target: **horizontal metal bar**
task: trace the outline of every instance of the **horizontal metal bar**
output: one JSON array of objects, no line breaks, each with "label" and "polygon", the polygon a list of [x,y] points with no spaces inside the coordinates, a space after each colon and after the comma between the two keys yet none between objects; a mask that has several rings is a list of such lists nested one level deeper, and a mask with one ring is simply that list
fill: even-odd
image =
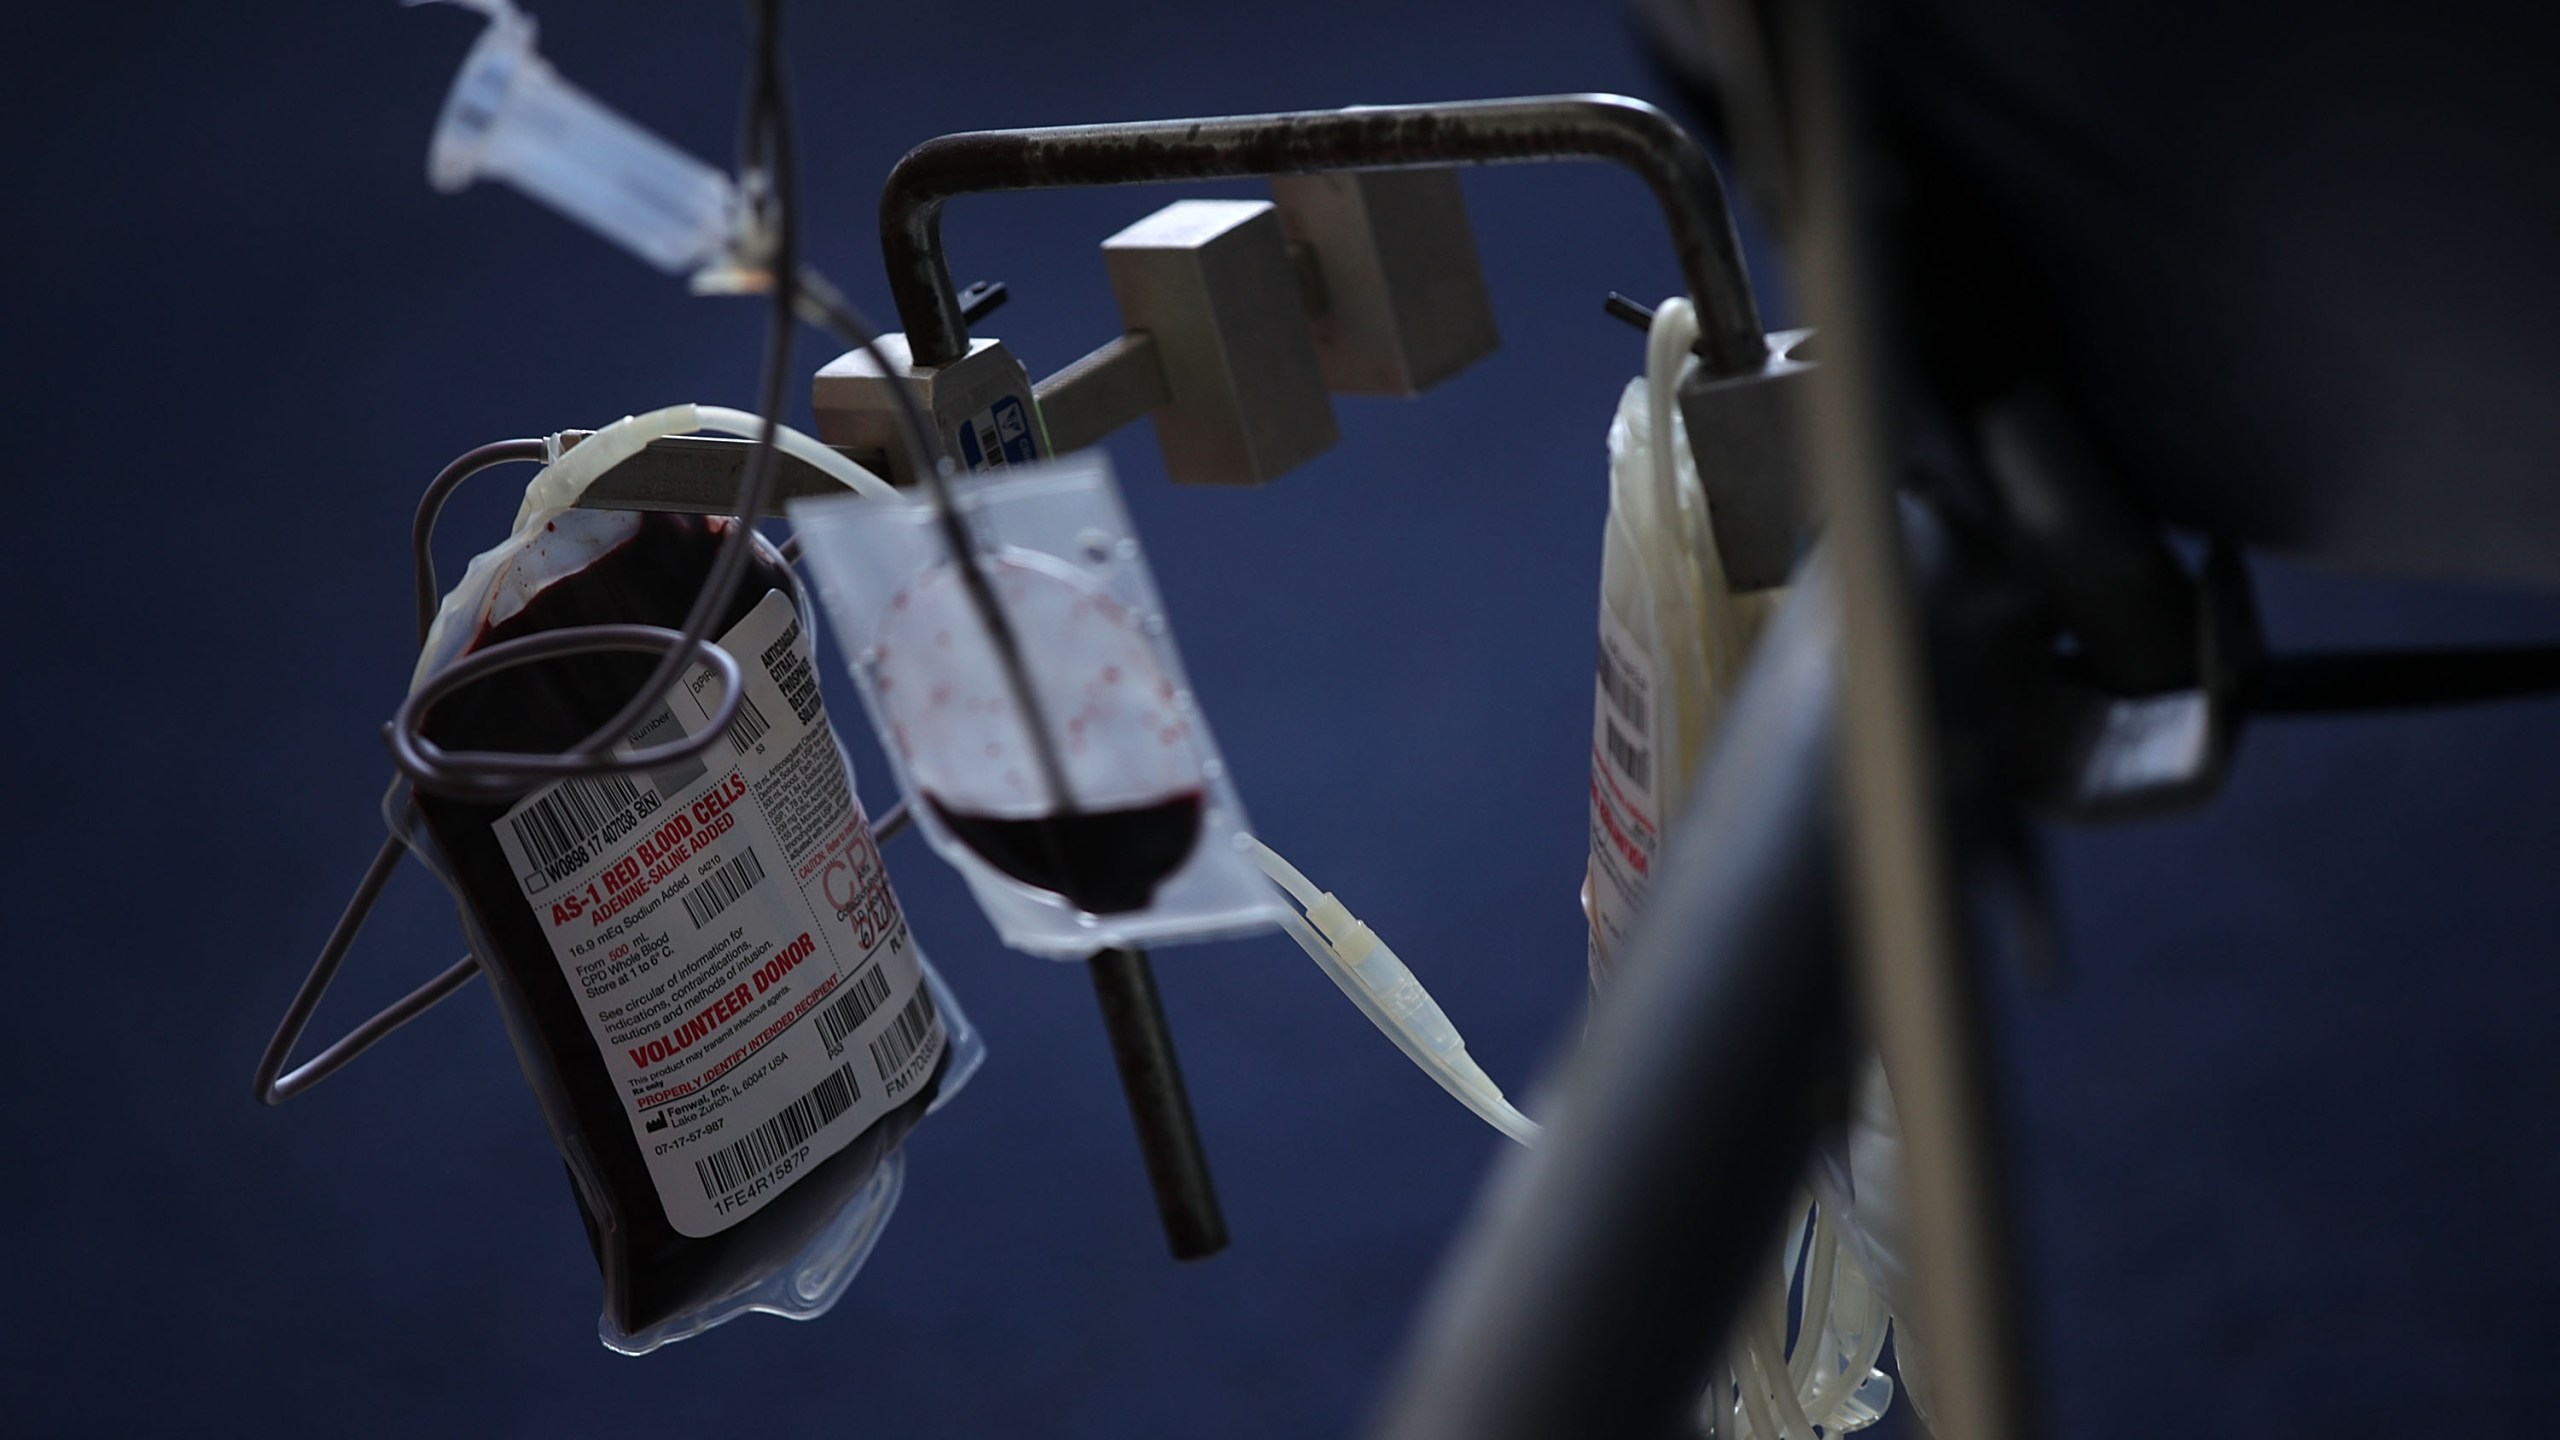
[{"label": "horizontal metal bar", "polygon": [[1739,375],[1758,368],[1765,342],[1720,177],[1696,141],[1657,108],[1619,95],[1560,96],[962,133],[926,141],[898,162],[881,195],[881,229],[889,282],[915,363],[942,365],[965,354],[969,335],[942,246],[940,223],[944,202],[961,194],[1294,174],[1589,159],[1615,161],[1643,178],[1665,212],[1682,272],[1702,320],[1700,353],[1711,375]]},{"label": "horizontal metal bar", "polygon": [[1121,335],[1038,383],[1034,391],[1052,454],[1063,454],[1089,446],[1170,401],[1170,391],[1157,348],[1150,334],[1138,330]]},{"label": "horizontal metal bar", "polygon": [[[757,443],[750,439],[692,435],[661,438],[596,479],[578,500],[580,507],[718,515],[734,514],[746,463]],[[778,452],[779,468],[771,498],[776,506],[791,499],[846,493],[848,487],[828,473],[786,452]],[[838,451],[859,466],[885,475],[885,459],[876,452]]]}]

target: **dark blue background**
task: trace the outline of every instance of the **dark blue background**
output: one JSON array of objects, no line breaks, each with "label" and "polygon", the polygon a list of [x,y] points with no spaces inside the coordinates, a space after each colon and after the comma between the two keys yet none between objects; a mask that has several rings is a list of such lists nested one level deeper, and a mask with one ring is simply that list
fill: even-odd
[{"label": "dark blue background", "polygon": [[[422,161],[430,121],[476,20],[369,4],[86,7],[8,17],[6,335],[10,776],[0,1408],[12,1433],[700,1434],[757,1422],[854,1435],[1320,1435],[1351,1428],[1498,1140],[1411,1071],[1292,948],[1274,939],[1165,952],[1158,963],[1237,1241],[1230,1255],[1187,1269],[1164,1259],[1082,975],[1001,951],[951,875],[910,841],[891,860],[919,933],[991,1038],[975,1088],[916,1137],[907,1201],[852,1296],[814,1326],[751,1318],[636,1363],[595,1344],[596,1281],[564,1183],[484,993],[474,990],[284,1112],[251,1104],[250,1064],[374,843],[387,764],[376,735],[410,668],[405,533],[417,488],[454,452],[688,399],[751,406],[761,309],[699,299],[510,192],[430,193]],[[2560,1235],[2550,1213],[2559,802],[2549,703],[2418,718],[2269,726],[2251,735],[2229,794],[2196,817],[2057,838],[2074,970],[2050,992],[2002,984],[2035,1312],[2059,1434],[2358,1434],[2503,1425],[2527,1413]],[[1570,166],[1471,173],[1466,184],[1507,347],[1420,403],[1345,400],[1339,449],[1261,493],[1174,491],[1141,433],[1112,444],[1197,681],[1261,831],[1399,945],[1516,1095],[1576,1026],[1583,981],[1578,907],[1604,430],[1641,342],[1597,311],[1604,290],[1667,294],[1677,277],[1647,196],[1622,173]],[[1586,6],[1334,2],[1251,8],[1128,0],[1099,7],[796,6],[806,233],[817,262],[884,311],[872,217],[881,176],[910,143],[961,128],[1652,85],[1614,20]],[[1043,374],[1113,331],[1096,242],[1177,192],[1093,192],[957,202],[947,228],[959,278],[1005,278],[1016,299],[987,327]],[[557,0],[537,12],[564,73],[700,154],[729,156],[743,46],[732,6]],[[2264,565],[2279,645],[2560,636],[2553,599],[2349,581]],[[394,886],[320,1026],[343,1025],[459,953],[449,902],[414,870]],[[478,480],[446,520],[448,567],[500,535],[526,471]],[[870,737],[848,731],[873,805],[887,799]]]}]

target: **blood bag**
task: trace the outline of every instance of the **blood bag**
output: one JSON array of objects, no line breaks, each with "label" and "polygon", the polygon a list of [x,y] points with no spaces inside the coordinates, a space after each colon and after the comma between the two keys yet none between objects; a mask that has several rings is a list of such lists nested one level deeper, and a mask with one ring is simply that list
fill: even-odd
[{"label": "blood bag", "polygon": [[[1701,767],[1711,736],[1779,592],[1736,595],[1726,583],[1698,470],[1718,458],[1693,456],[1675,398],[1699,331],[1689,301],[1673,298],[1657,311],[1649,331],[1646,374],[1627,384],[1608,435],[1611,501],[1605,534],[1590,784],[1590,858],[1582,895],[1590,926],[1589,975],[1596,995],[1645,900],[1652,864]],[[1848,1148],[1833,1147],[1815,1173],[1813,1194],[1792,1205],[1785,1241],[1713,1362],[1698,1414],[1701,1430],[1719,1440],[1771,1440],[1855,1431],[1877,1421],[1896,1393],[1892,1380],[1874,1368],[1887,1336],[1891,1298],[1874,1267],[1906,1252],[1872,1241],[1869,1222],[1886,1216],[1899,1192],[1875,1167],[1899,1160],[1876,1149],[1873,1116],[1865,1115]],[[1871,1090],[1890,1115],[1878,1067]]]},{"label": "blood bag", "polygon": [[1094,453],[952,481],[953,506],[979,549],[974,563],[1018,653],[1036,713],[1025,716],[1002,650],[930,504],[831,498],[794,503],[791,514],[833,625],[922,829],[940,854],[961,871],[1005,943],[1034,954],[1078,960],[1097,950],[1245,932],[1278,924],[1285,909],[1248,854],[1243,810],[1185,677],[1155,588],[1103,456]]},{"label": "blood bag", "polygon": [[873,685],[920,799],[948,832],[1004,874],[1037,889],[1073,897],[1096,914],[1115,915],[1145,909],[1161,884],[1190,858],[1200,838],[1204,779],[1173,680],[1160,669],[1127,610],[1064,564],[1032,552],[987,556],[983,568],[1025,651],[1035,655],[1044,697],[1057,697],[1059,746],[1078,809],[1072,819],[1051,821],[1052,808],[992,647],[961,642],[978,627],[975,613],[954,566],[927,571],[893,598],[874,638]]},{"label": "blood bag", "polygon": [[1603,981],[1641,903],[1666,827],[1688,790],[1715,720],[1739,678],[1751,643],[1774,606],[1776,592],[1736,596],[1725,583],[1697,470],[1674,397],[1678,378],[1692,361],[1679,334],[1696,335],[1687,300],[1666,301],[1649,340],[1648,375],[1629,381],[1608,434],[1611,503],[1605,529],[1590,786],[1591,854],[1583,894],[1590,929],[1589,966],[1595,990]]},{"label": "blood bag", "polygon": [[[604,1280],[603,1339],[636,1354],[752,1309],[808,1319],[834,1303],[880,1233],[901,1185],[899,1142],[975,1068],[982,1047],[908,932],[817,688],[809,599],[778,553],[759,537],[745,586],[712,631],[744,682],[723,744],[655,772],[572,777],[510,800],[474,801],[395,789],[394,823],[457,896],[471,941],[562,1156]],[[442,609],[418,671],[421,683],[460,657],[515,637],[593,623],[680,627],[733,520],[556,508],[531,497],[511,540],[478,560]],[[643,685],[652,656],[588,651],[504,669],[437,700],[422,727],[443,748],[551,753],[577,745]],[[727,700],[721,675],[697,665],[627,738],[627,752],[700,733]]]}]

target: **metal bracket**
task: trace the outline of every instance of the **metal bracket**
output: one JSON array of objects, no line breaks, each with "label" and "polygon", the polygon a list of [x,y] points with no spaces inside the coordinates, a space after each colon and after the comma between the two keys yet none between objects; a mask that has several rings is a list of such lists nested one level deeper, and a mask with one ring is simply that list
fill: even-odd
[{"label": "metal bracket", "polygon": [[966,471],[996,469],[1037,459],[1043,452],[1028,373],[999,340],[981,338],[971,342],[965,355],[936,365],[912,361],[903,335],[881,334],[877,347],[893,373],[884,375],[868,350],[849,351],[820,369],[812,387],[818,435],[832,446],[877,449],[887,456],[886,474],[894,484],[914,484],[925,461],[906,443],[893,384],[908,387],[947,451]]},{"label": "metal bracket", "polygon": [[2194,686],[2134,697],[2109,693],[2083,680],[2048,676],[2022,697],[2039,722],[2029,730],[2047,737],[2029,762],[2027,800],[2051,815],[2081,821],[2114,820],[2193,807],[2219,791],[2235,751],[2248,681],[2263,665],[2264,645],[2253,589],[2237,548],[2218,542],[2208,557],[2203,579],[2195,585]]},{"label": "metal bracket", "polygon": [[1298,262],[1305,308],[1326,388],[1335,393],[1414,396],[1453,376],[1498,348],[1499,337],[1455,169],[1437,168],[1272,177],[1271,186],[1280,221]]},{"label": "metal bracket", "polygon": [[[1801,356],[1770,357],[1719,176],[1693,138],[1651,105],[1614,95],[1561,96],[967,133],[927,140],[898,162],[880,202],[884,256],[913,365],[922,370],[973,354],[966,315],[941,247],[941,208],[958,194],[1271,176],[1327,388],[1344,393],[1415,393],[1485,354],[1498,342],[1452,167],[1589,158],[1618,162],[1644,179],[1662,207],[1701,325],[1693,433],[1712,480],[1729,574],[1746,590],[1782,580],[1805,532],[1805,512],[1782,395],[1759,393],[1806,369]],[[1047,420],[1054,449],[1073,449],[1167,404],[1182,413],[1159,417],[1169,466],[1177,479],[1260,480],[1324,447],[1311,437],[1330,431],[1284,380],[1269,392],[1235,378],[1250,363],[1233,337],[1221,337],[1205,388],[1186,378],[1206,354],[1156,333],[1151,361],[1137,341],[1103,347],[1039,387],[1065,407]],[[1236,439],[1257,432],[1236,418],[1267,408],[1282,421],[1268,446]],[[1227,432],[1224,444],[1199,443],[1214,428]]]},{"label": "metal bracket", "polygon": [[940,137],[915,147],[893,170],[881,196],[882,242],[892,293],[918,365],[942,364],[967,352],[968,332],[941,243],[941,211],[948,199],[972,193],[1589,159],[1611,160],[1639,174],[1663,208],[1689,290],[1702,315],[1701,355],[1714,376],[1756,371],[1767,348],[1720,178],[1698,143],[1656,107],[1619,95],[1556,96],[964,133]]},{"label": "metal bracket", "polygon": [[1325,392],[1411,395],[1454,375],[1496,348],[1499,340],[1454,170],[1435,169],[1274,177],[1274,202],[1180,201],[1106,239],[1102,248],[1128,332],[1035,387],[1053,451],[1071,452],[1152,413],[1170,476],[1179,483],[1260,483],[1328,449],[1338,435]]},{"label": "metal bracket", "polygon": [[1339,435],[1287,239],[1274,204],[1259,201],[1184,200],[1165,207],[1102,242],[1103,256],[1127,331],[1151,336],[1168,399],[1154,410],[1156,432],[1168,474],[1181,483],[1238,485],[1266,482],[1329,449]]},{"label": "metal bracket", "polygon": [[1812,487],[1801,465],[1803,382],[1815,369],[1806,352],[1814,331],[1794,330],[1769,336],[1770,349],[1759,370],[1747,376],[1711,377],[1701,367],[1682,380],[1677,397],[1711,519],[1715,544],[1730,588],[1741,593],[1785,584],[1813,524]]}]

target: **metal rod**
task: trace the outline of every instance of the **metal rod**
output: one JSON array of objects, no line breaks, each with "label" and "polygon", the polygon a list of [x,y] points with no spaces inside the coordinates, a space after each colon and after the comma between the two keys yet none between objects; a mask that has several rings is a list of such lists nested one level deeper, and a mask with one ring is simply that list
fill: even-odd
[{"label": "metal rod", "polygon": [[1816,3],[1795,11],[1802,54],[1800,128],[1806,214],[1803,275],[1809,310],[1826,337],[1826,360],[1813,378],[1808,444],[1829,518],[1826,535],[1840,578],[1845,697],[1842,755],[1850,890],[1856,921],[1855,989],[1865,1025],[1883,1060],[1902,1122],[1917,1313],[1903,1317],[1930,1352],[1937,1430],[1951,1440],[2014,1440],[2025,1433],[2027,1406],[1993,1095],[1975,971],[1963,943],[1923,629],[1904,547],[1891,458],[1884,330],[1876,294],[1857,115],[1839,4]]},{"label": "metal rod", "polygon": [[969,335],[940,237],[942,207],[950,198],[971,193],[1385,169],[1597,159],[1621,164],[1644,179],[1666,214],[1683,276],[1703,322],[1699,352],[1712,376],[1756,372],[1767,350],[1721,179],[1697,142],[1657,108],[1619,95],[1557,96],[963,133],[930,140],[912,150],[892,171],[881,198],[882,241],[889,282],[915,364],[945,365],[965,354]]},{"label": "metal rod", "polygon": [[1095,444],[1112,431],[1143,416],[1171,399],[1162,361],[1152,336],[1143,331],[1124,333],[1042,381],[1035,388],[1035,397],[1051,453],[1064,454]]},{"label": "metal rod", "polygon": [[1654,310],[1617,291],[1609,291],[1602,307],[1605,313],[1631,326],[1641,333],[1648,333],[1654,318]]},{"label": "metal rod", "polygon": [[1837,838],[1838,631],[1832,577],[1818,556],[1788,594],[1739,691],[1665,849],[1643,916],[1567,1070],[1536,1146],[1511,1152],[1487,1185],[1406,1346],[1371,1440],[1574,1440],[1690,1434],[1711,1357],[1767,1267],[1820,1126],[1835,1116],[1848,1065]]},{"label": "metal rod", "polygon": [[322,1053],[287,1072],[285,1065],[406,850],[398,836],[386,838],[352,896],[260,1060],[252,1083],[255,1095],[262,1104],[279,1105],[320,1083],[384,1038],[440,1003],[478,973],[475,959],[468,955],[323,1049]]},{"label": "metal rod", "polygon": [[1228,1234],[1147,956],[1139,949],[1110,949],[1096,953],[1087,964],[1170,1251],[1177,1260],[1207,1259],[1227,1247]]}]

